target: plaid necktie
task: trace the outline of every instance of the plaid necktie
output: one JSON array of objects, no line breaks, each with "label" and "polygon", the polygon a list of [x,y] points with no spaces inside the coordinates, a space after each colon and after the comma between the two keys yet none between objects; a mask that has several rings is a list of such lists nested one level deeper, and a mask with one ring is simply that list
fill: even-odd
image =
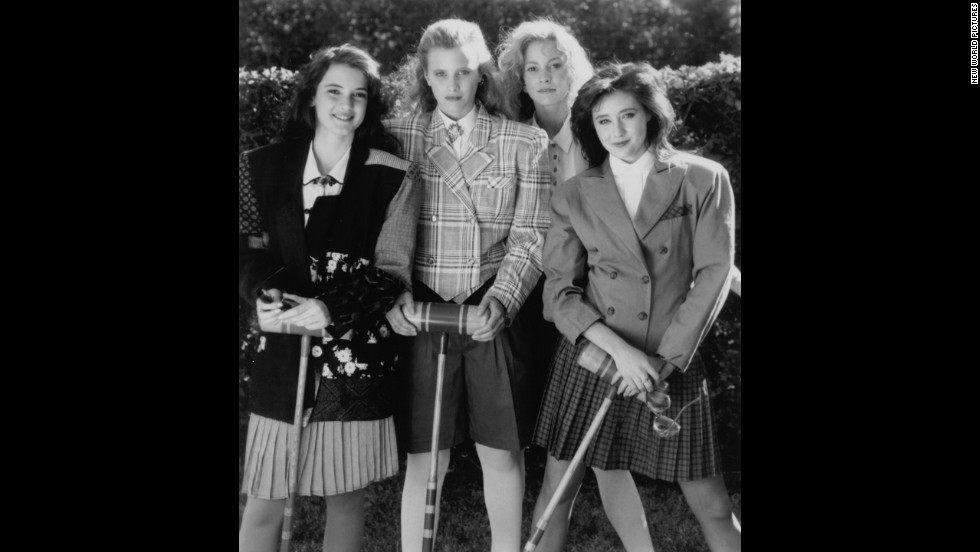
[{"label": "plaid necktie", "polygon": [[462,135],[463,131],[461,127],[458,123],[454,122],[448,128],[448,140],[451,145]]},{"label": "plaid necktie", "polygon": [[334,186],[338,186],[341,184],[336,179],[329,175],[325,176],[321,176],[313,179],[308,182],[307,185],[317,185],[322,186],[321,191],[322,195],[327,195],[331,190],[332,192]]}]

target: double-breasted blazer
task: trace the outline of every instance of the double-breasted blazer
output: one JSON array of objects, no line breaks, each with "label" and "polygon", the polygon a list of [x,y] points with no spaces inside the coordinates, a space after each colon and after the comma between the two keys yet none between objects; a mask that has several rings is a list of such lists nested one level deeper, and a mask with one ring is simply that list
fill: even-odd
[{"label": "double-breasted blazer", "polygon": [[734,251],[734,200],[729,175],[720,164],[694,155],[678,152],[665,161],[658,160],[647,179],[635,219],[631,220],[617,189],[608,159],[601,165],[586,170],[555,189],[551,201],[551,222],[546,239],[543,258],[545,276],[544,301],[545,318],[554,322],[561,333],[574,343],[589,326],[601,320],[631,345],[650,354],[657,354],[685,372],[695,351],[726,300]]},{"label": "double-breasted blazer", "polygon": [[510,317],[514,318],[541,275],[541,252],[548,223],[548,206],[551,185],[540,155],[547,149],[547,134],[541,130],[491,114],[477,101],[476,123],[470,139],[472,147],[462,159],[457,159],[447,142],[447,131],[442,117],[431,111],[384,122],[389,130],[402,141],[402,157],[418,165],[422,183],[422,196],[415,253],[414,277],[447,300],[466,292],[474,292],[491,277],[497,276],[487,294],[499,300]]}]

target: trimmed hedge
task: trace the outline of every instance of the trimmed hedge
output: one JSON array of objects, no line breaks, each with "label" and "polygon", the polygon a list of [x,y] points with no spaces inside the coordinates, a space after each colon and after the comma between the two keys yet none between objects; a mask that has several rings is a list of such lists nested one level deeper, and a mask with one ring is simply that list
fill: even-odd
[{"label": "trimmed hedge", "polygon": [[[661,71],[678,118],[678,128],[671,139],[678,148],[696,153],[720,162],[730,173],[736,204],[736,265],[740,267],[741,109],[741,58],[722,54],[721,61],[698,66],[683,66],[676,70],[668,67]],[[718,418],[727,471],[740,472],[741,411],[740,324],[740,298],[731,293],[729,299],[701,350],[711,373],[711,393]],[[276,68],[252,71],[239,68],[239,153],[272,142],[280,127],[286,105],[292,93],[294,72]],[[240,304],[240,397],[247,398],[247,378],[255,338],[249,327],[248,308]],[[398,98],[405,85],[399,72],[383,76],[383,94],[396,117],[405,114],[406,108]],[[240,399],[240,416],[247,416],[242,409],[245,401]]]}]

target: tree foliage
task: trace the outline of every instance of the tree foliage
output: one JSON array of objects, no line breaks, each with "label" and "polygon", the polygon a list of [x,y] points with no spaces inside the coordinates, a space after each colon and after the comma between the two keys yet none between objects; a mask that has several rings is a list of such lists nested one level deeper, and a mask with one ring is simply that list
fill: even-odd
[{"label": "tree foliage", "polygon": [[389,72],[413,51],[425,27],[435,20],[453,16],[478,23],[492,48],[502,32],[532,18],[549,17],[568,26],[589,52],[596,63],[616,59],[622,61],[647,61],[656,67],[704,64],[716,60],[720,52],[741,55],[740,0],[482,0],[360,0],[239,0],[239,67],[258,69],[274,66],[295,69],[307,61],[310,53],[321,47],[349,42],[365,49],[381,63],[383,72]]}]

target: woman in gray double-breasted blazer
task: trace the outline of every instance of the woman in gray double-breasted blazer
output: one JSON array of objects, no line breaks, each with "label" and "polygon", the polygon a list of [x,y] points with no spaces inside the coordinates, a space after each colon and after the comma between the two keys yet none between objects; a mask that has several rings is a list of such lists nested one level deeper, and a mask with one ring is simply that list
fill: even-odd
[{"label": "woman in gray double-breasted blazer", "polygon": [[[679,483],[712,551],[740,549],[740,531],[721,474],[721,457],[710,408],[704,368],[697,351],[727,297],[733,266],[734,240],[734,201],[727,171],[716,162],[674,150],[666,139],[674,126],[674,114],[656,72],[646,63],[603,66],[581,89],[572,110],[573,128],[591,167],[554,190],[551,203],[551,222],[544,248],[544,312],[562,334],[548,378],[533,442],[549,450],[544,480],[535,510],[536,524],[608,391],[608,384],[575,362],[583,346],[591,341],[609,354],[623,377],[617,396],[582,463],[595,471],[605,509],[627,551],[653,549],[642,504],[630,472]],[[653,432],[654,414],[633,396],[652,391],[659,381],[667,381],[673,404],[664,414],[680,423],[680,434],[666,439]],[[543,550],[561,549],[567,536],[568,513],[585,471],[580,467],[562,498],[541,544]],[[679,416],[682,405],[692,404]]]}]

